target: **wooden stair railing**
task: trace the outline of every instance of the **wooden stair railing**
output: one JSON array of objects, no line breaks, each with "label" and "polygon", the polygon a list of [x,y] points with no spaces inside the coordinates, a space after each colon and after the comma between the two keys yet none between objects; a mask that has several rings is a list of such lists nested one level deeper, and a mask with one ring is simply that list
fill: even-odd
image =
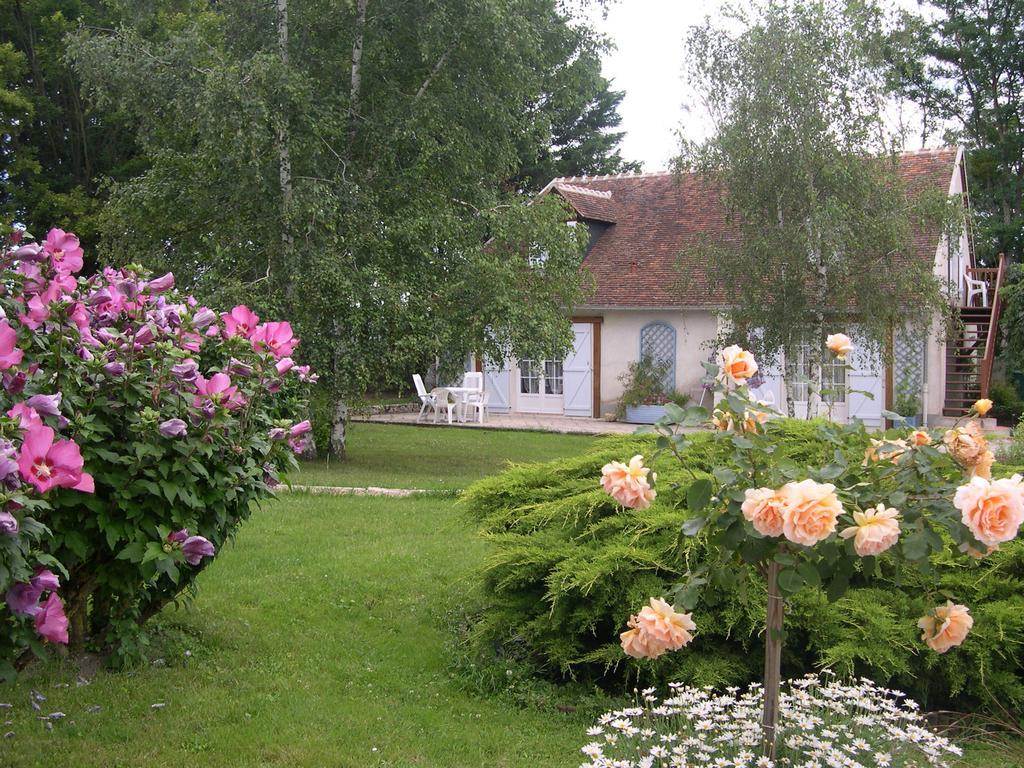
[{"label": "wooden stair railing", "polygon": [[1000,255],[998,266],[990,268],[970,268],[967,274],[973,279],[984,283],[986,287],[985,301],[982,306],[961,306],[955,309],[960,328],[956,337],[947,347],[947,354],[943,413],[947,416],[960,416],[969,410],[974,401],[989,394],[1001,308],[1000,294],[1003,284],[1005,269],[1005,257]]},{"label": "wooden stair railing", "polygon": [[990,303],[991,309],[990,319],[980,377],[981,391],[981,397],[985,398],[989,397],[992,370],[994,361],[1001,309],[1001,300],[1000,296],[1005,273],[1005,254],[1000,254],[994,277],[994,287]]}]

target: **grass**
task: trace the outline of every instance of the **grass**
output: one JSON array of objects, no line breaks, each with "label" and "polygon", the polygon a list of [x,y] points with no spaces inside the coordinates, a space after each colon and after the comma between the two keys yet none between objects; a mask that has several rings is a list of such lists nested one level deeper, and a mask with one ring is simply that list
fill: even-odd
[{"label": "grass", "polygon": [[[415,498],[327,497],[293,494],[268,505],[241,530],[237,539],[202,574],[194,608],[163,613],[150,656],[159,661],[128,672],[98,671],[88,685],[75,685],[79,669],[67,661],[32,668],[14,687],[0,687],[0,701],[14,705],[0,711],[0,731],[15,734],[0,741],[1,768],[51,768],[57,764],[86,768],[270,767],[393,768],[412,766],[456,768],[568,768],[582,762],[578,751],[592,718],[551,708],[519,708],[503,699],[474,696],[449,670],[447,613],[471,587],[472,575],[486,554],[486,545],[462,522],[454,500],[436,495]],[[588,437],[432,429],[358,424],[353,440],[354,461],[344,469],[306,467],[304,474],[345,483],[424,487],[432,478],[414,458],[438,439],[437,452],[467,460],[435,480],[443,488],[457,488],[506,461],[565,455],[586,448]],[[988,768],[1015,765],[1024,743],[1011,741],[1005,749],[971,747],[959,768]],[[32,689],[47,695],[39,713],[29,706]],[[63,711],[49,732],[38,715]]]},{"label": "grass", "polygon": [[329,462],[322,460],[302,462],[300,470],[290,477],[294,484],[337,486],[415,488],[442,490],[461,489],[476,480],[499,471],[509,462],[543,461],[583,453],[594,443],[592,436],[505,430],[471,429],[425,426],[415,426],[352,422],[349,431],[349,454],[345,462]]},{"label": "grass", "polygon": [[[450,499],[431,497],[407,499],[315,497],[297,493],[258,512],[230,547],[202,575],[194,609],[164,613],[161,651],[167,666],[147,666],[130,673],[99,672],[88,686],[75,687],[76,669],[56,664],[32,671],[12,689],[0,689],[14,736],[0,741],[0,764],[7,768],[66,765],[82,768],[210,766],[431,766],[515,768],[577,765],[586,721],[555,711],[525,710],[466,692],[447,672],[444,612],[452,596],[484,555],[484,543],[469,534]],[[56,711],[66,714],[48,733],[37,715]],[[47,695],[41,714],[28,707],[31,688]]]}]

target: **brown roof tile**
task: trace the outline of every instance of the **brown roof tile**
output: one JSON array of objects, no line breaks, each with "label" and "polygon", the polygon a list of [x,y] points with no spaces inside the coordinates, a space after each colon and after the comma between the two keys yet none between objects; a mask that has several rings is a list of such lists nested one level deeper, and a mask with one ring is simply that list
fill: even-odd
[{"label": "brown roof tile", "polygon": [[[726,300],[721,291],[711,286],[707,268],[695,255],[685,256],[683,247],[701,237],[709,237],[720,243],[739,243],[739,232],[727,219],[721,192],[698,174],[655,173],[611,176],[558,178],[544,190],[556,192],[566,199],[582,218],[611,223],[592,245],[583,264],[594,276],[596,289],[588,304],[621,307],[721,306]],[[911,191],[937,184],[945,193],[952,177],[956,148],[947,148],[902,154],[900,161],[900,175]],[[939,231],[915,233],[913,244],[914,256],[932,262],[939,242]]]}]

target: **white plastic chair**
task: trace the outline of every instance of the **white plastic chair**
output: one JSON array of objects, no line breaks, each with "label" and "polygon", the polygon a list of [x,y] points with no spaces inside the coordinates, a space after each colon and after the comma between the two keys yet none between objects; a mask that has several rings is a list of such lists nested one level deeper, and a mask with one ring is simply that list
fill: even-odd
[{"label": "white plastic chair", "polygon": [[458,404],[451,396],[451,392],[447,388],[440,387],[432,390],[429,396],[433,402],[434,415],[433,420],[436,425],[439,413],[443,409],[447,409],[447,422],[450,426],[453,422],[453,412]]},{"label": "white plastic chair", "polygon": [[987,309],[989,305],[988,294],[988,285],[985,281],[972,278],[969,273],[964,273],[964,280],[967,293],[966,302],[966,306],[970,307],[973,306],[974,297],[981,296],[981,306]]},{"label": "white plastic chair", "polygon": [[478,416],[478,423],[483,424],[486,410],[489,402],[489,392],[484,392],[479,395],[474,396],[473,398],[467,401],[466,406],[471,412],[475,410]]},{"label": "white plastic chair", "polygon": [[471,371],[464,374],[462,382],[462,387],[475,389],[479,391],[483,391],[483,376],[482,372],[475,372]]},{"label": "white plastic chair", "polygon": [[415,422],[419,423],[421,419],[428,407],[435,407],[436,400],[433,394],[426,391],[422,378],[419,374],[414,374],[413,378],[417,393],[421,401],[422,405],[421,409]]}]

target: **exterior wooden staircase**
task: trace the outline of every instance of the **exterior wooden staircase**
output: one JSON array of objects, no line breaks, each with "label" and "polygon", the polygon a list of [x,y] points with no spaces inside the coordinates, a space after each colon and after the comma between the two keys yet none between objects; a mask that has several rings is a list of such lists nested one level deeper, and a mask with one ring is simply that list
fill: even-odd
[{"label": "exterior wooden staircase", "polygon": [[1003,285],[1005,269],[1005,257],[1001,253],[997,268],[968,268],[969,277],[985,283],[987,295],[984,302],[978,296],[972,304],[955,308],[957,327],[953,337],[947,344],[945,391],[943,415],[956,417],[964,414],[978,398],[988,397],[995,351],[998,325],[1001,310],[1000,291]]}]

